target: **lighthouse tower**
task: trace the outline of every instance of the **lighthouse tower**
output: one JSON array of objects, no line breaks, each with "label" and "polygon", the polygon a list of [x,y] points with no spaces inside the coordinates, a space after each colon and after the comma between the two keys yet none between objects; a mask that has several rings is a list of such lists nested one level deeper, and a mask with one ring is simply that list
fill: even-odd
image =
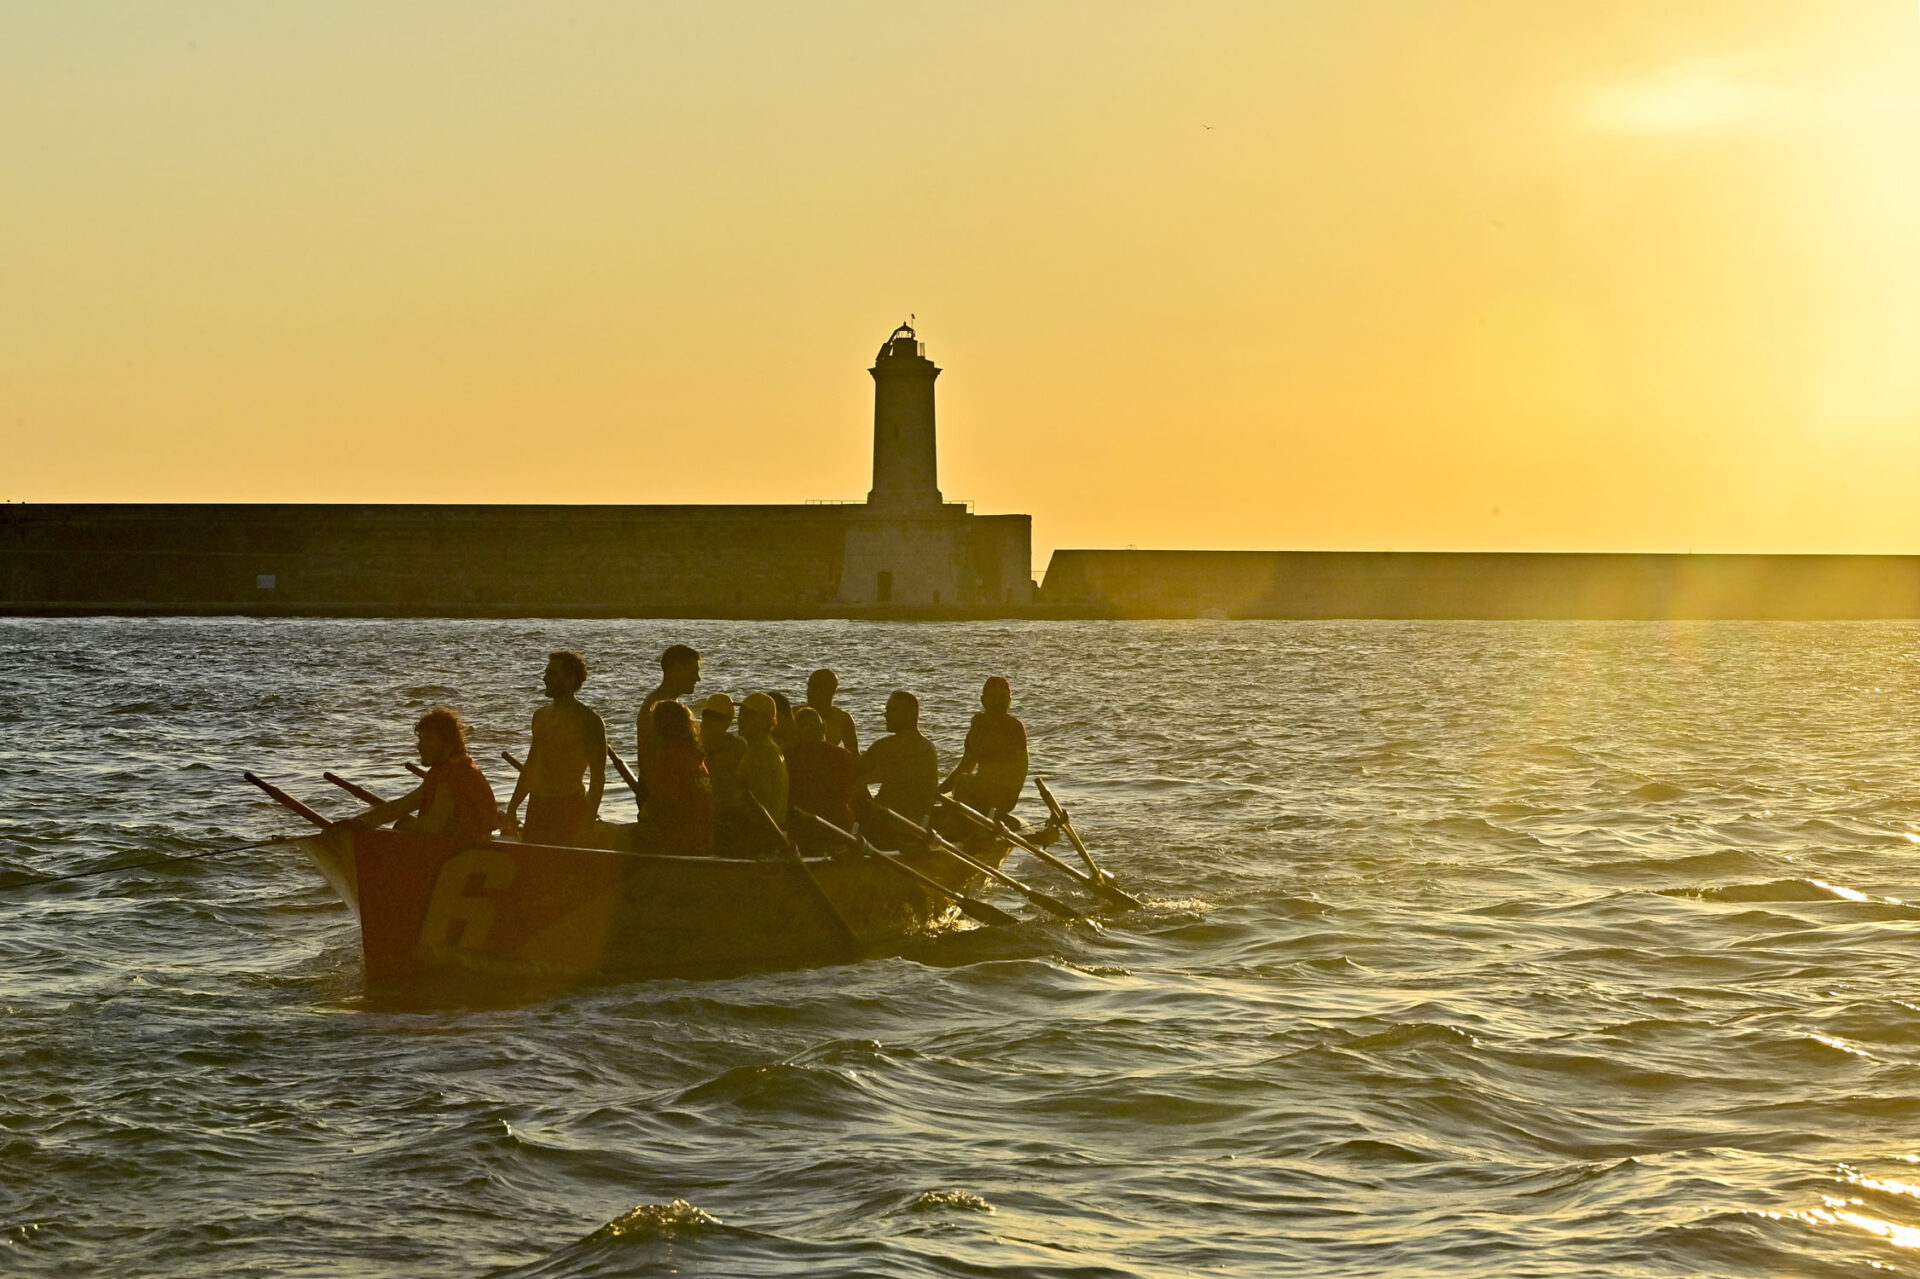
[{"label": "lighthouse tower", "polygon": [[928,358],[912,327],[902,324],[886,338],[870,371],[874,384],[873,483],[866,503],[848,512],[835,602],[841,607],[864,610],[911,610],[923,615],[1031,604],[1031,524],[1028,516],[976,516],[965,503],[945,503],[937,479],[934,384],[941,370]]},{"label": "lighthouse tower", "polygon": [[934,383],[941,371],[926,355],[911,326],[902,323],[884,342],[870,371],[875,383],[874,416],[873,484],[868,496],[868,505],[896,511],[937,510],[943,503],[937,480]]}]

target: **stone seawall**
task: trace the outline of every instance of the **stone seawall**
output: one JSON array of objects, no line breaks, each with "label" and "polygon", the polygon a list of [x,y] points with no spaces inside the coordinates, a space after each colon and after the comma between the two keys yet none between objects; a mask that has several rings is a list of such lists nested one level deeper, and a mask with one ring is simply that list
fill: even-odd
[{"label": "stone seawall", "polygon": [[67,612],[436,615],[713,614],[816,611],[835,598],[846,517],[834,507],[184,506],[0,507],[0,607],[12,612]]},{"label": "stone seawall", "polygon": [[799,617],[884,615],[1001,616],[1030,603],[1025,517],[974,517],[957,506],[932,521],[947,528],[947,578],[927,583],[920,563],[902,550],[898,597],[884,605],[842,584],[850,537],[863,548],[863,564],[887,568],[888,538],[873,546],[873,517],[860,505],[653,506],[37,504],[0,506],[0,614],[186,614],[389,616]]},{"label": "stone seawall", "polygon": [[1920,618],[1920,556],[1674,555],[1510,553],[1129,551],[1059,550],[1052,558],[1040,599],[1056,615],[1168,618],[1624,619],[1841,619]]},{"label": "stone seawall", "polygon": [[858,617],[1075,617],[1769,619],[1920,618],[1920,557],[1338,552],[1057,551],[1037,602],[1027,588],[1030,522],[1026,516],[974,516],[954,504],[908,517],[859,505],[716,506],[106,505],[0,505],[0,615],[145,614],[297,616]]}]

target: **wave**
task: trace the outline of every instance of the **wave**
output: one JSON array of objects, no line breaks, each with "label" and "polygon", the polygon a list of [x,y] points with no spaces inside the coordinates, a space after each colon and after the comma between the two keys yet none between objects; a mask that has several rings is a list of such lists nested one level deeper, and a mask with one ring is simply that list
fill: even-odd
[{"label": "wave", "polygon": [[667,1204],[642,1204],[603,1225],[586,1238],[588,1243],[614,1239],[637,1240],[656,1238],[673,1238],[683,1235],[699,1233],[710,1228],[724,1226],[724,1222],[683,1199],[676,1199]]},{"label": "wave", "polygon": [[1647,802],[1666,802],[1685,797],[1689,792],[1683,787],[1657,781],[1651,781],[1628,792],[1632,798]]},{"label": "wave", "polygon": [[1477,1045],[1476,1037],[1458,1027],[1439,1023],[1417,1022],[1396,1025],[1386,1030],[1345,1040],[1342,1047],[1368,1051],[1420,1046],[1439,1046],[1453,1048],[1471,1048]]},{"label": "wave", "polygon": [[[1864,904],[1877,900],[1856,890],[1811,878],[1792,878],[1761,882],[1702,887],[1672,888],[1656,890],[1662,895],[1735,903],[1748,902],[1812,902],[1841,901]],[[1905,903],[1889,899],[1878,899],[1884,904],[1902,907]]]}]

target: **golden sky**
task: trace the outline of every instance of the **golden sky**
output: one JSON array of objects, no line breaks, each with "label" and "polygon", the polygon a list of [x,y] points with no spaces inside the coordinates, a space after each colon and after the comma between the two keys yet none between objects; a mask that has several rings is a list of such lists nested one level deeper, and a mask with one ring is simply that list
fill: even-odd
[{"label": "golden sky", "polygon": [[1080,4],[198,3],[61,3],[0,7],[0,491],[5,500],[770,502],[862,497],[869,483],[871,355],[908,312],[941,365],[942,488],[984,511],[1031,511],[1039,564],[1053,546],[1920,551],[1920,14],[1911,0],[1257,0],[1251,3]]}]

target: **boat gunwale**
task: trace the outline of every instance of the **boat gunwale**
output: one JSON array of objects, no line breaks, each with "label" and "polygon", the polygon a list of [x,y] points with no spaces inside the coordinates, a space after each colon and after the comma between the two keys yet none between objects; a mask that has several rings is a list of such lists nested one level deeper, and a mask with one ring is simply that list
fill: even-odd
[{"label": "boat gunwale", "polygon": [[[700,854],[671,854],[653,851],[606,848],[589,845],[552,845],[490,839],[457,846],[461,850],[472,848],[543,849],[572,853],[588,852],[641,860],[703,864],[719,863],[748,866],[778,866],[790,863],[779,857],[747,857]],[[875,850],[871,853],[850,851],[834,854],[802,854],[801,860],[810,864],[824,864],[866,859],[874,855],[903,856],[915,850]],[[330,829],[295,838],[296,843],[325,837],[331,833]],[[1008,841],[996,839],[982,842],[981,847],[991,847]],[[409,834],[384,830],[377,833],[394,834]]]}]

